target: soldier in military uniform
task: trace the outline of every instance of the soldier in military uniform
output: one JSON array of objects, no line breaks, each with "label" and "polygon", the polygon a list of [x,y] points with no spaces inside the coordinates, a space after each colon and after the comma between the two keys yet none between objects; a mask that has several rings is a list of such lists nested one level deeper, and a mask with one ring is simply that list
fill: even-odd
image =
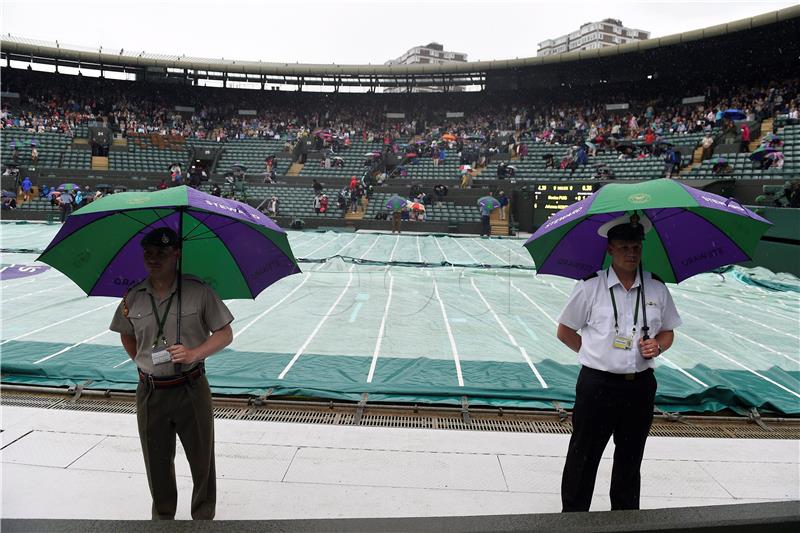
[{"label": "soldier in military uniform", "polygon": [[176,344],[177,324],[177,265],[181,252],[178,235],[170,228],[158,228],[147,234],[142,240],[144,264],[149,276],[128,291],[116,311],[109,329],[120,333],[122,345],[138,367],[139,381],[136,393],[138,427],[152,499],[152,519],[174,519],[177,503],[177,492],[174,464],[176,434],[180,438],[189,462],[194,484],[191,505],[192,519],[214,519],[216,495],[213,416],[210,387],[205,376],[204,360],[232,342],[232,314],[212,289],[200,280],[188,275],[182,276],[180,344]]}]

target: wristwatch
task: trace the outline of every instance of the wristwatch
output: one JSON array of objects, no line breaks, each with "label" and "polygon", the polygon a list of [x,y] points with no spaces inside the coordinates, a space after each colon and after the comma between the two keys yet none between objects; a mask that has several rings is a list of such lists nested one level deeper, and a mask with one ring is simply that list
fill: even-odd
[{"label": "wristwatch", "polygon": [[661,355],[664,350],[660,344],[661,343],[657,343],[658,352],[657,355]]}]

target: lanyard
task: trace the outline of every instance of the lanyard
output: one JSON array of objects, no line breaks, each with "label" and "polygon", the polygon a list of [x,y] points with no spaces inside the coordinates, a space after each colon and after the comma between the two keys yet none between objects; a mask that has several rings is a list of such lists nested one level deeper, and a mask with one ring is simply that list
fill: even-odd
[{"label": "lanyard", "polygon": [[154,315],[156,319],[158,327],[158,331],[156,335],[156,340],[158,340],[161,336],[162,338],[163,328],[170,309],[174,294],[174,291],[170,296],[166,309],[163,316],[159,317],[156,304],[152,294],[149,294]]},{"label": "lanyard", "polygon": [[[633,334],[635,337],[638,316],[639,304],[641,293],[641,283],[637,288],[636,302],[634,312],[633,321],[632,336]],[[613,287],[609,287],[610,295],[614,313],[614,320],[615,334],[619,335],[618,320],[618,315],[617,308],[613,291]]]}]

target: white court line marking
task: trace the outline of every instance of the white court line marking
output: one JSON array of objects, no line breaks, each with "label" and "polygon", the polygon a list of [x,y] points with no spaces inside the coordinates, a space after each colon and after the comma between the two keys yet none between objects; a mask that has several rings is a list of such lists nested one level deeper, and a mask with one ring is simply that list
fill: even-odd
[{"label": "white court line marking", "polygon": [[791,333],[784,332],[770,326],[754,320],[742,315],[737,314],[727,310],[720,306],[715,306],[702,301],[702,300],[687,295],[681,292],[676,292],[683,297],[692,301],[697,302],[725,313],[750,322],[759,326],[790,337],[794,339],[800,339],[800,336],[789,334]]},{"label": "white court line marking", "polygon": [[356,240],[360,235],[361,234],[357,234],[341,248],[335,253],[334,252],[333,256],[340,256],[342,252]]},{"label": "white court line marking", "polygon": [[348,290],[353,280],[353,272],[355,265],[352,265],[349,270],[348,282],[343,290],[328,310],[312,332],[307,338],[301,347],[299,348],[290,361],[279,375],[278,378],[282,380],[287,373],[302,354],[313,339],[330,316]]},{"label": "white court line marking", "polygon": [[699,323],[711,326],[729,335],[742,339],[770,352],[781,356],[796,364],[800,364],[800,359],[796,359],[787,354],[781,352],[735,332],[731,331],[716,324],[712,321],[698,316],[684,310],[681,313],[693,318]]},{"label": "white court line marking", "polygon": [[378,233],[372,243],[367,249],[359,258],[359,260],[361,260],[365,258],[378,241],[380,237]]},{"label": "white court line marking", "polygon": [[420,244],[420,237],[416,235],[416,246],[417,246],[419,262],[423,263],[425,262],[423,259]]},{"label": "white court line marking", "polygon": [[[708,388],[708,385],[695,377],[665,356],[663,355],[659,356],[659,358],[667,362],[672,367],[677,370],[688,378],[704,387]],[[550,319],[555,326],[559,323],[530,298],[527,294],[522,291],[512,282],[511,286],[517,290],[526,300],[536,307],[539,311]]]},{"label": "white court line marking", "polygon": [[499,259],[499,260],[508,265],[510,262],[506,260],[499,256],[487,247],[483,245],[481,241],[476,241],[480,246],[493,255]]},{"label": "white court line marking", "polygon": [[[753,308],[759,312],[763,313],[767,313],[780,318],[784,320],[794,320],[796,317],[796,310],[794,316],[789,316],[779,313],[774,310],[745,301],[735,297],[731,296],[730,298],[734,301],[740,304]],[[791,312],[792,310],[781,306],[781,310],[786,310]]]},{"label": "white court line marking", "polygon": [[450,262],[445,253],[439,242],[439,238],[438,237],[434,237],[434,241],[439,249],[444,261],[448,263],[450,263],[450,267],[453,272],[455,269],[454,265]]},{"label": "white court line marking", "polygon": [[434,278],[434,292],[436,297],[439,302],[440,307],[443,317],[454,360],[456,369],[458,383],[459,387],[463,387],[464,383],[461,368],[457,346],[449,322],[443,302],[439,294],[438,286]]},{"label": "white court line marking", "polygon": [[[393,260],[395,252],[396,249],[400,239],[400,235],[397,235],[396,238],[393,248],[392,248],[388,262],[391,263]],[[388,267],[390,265],[387,265],[387,269]]]},{"label": "white court line marking", "polygon": [[72,345],[52,354],[33,362],[33,364],[39,364],[46,361],[51,359],[66,352],[83,344],[91,341],[107,333],[112,331],[107,329],[102,332],[98,334],[91,337],[85,339],[77,343]]},{"label": "white court line marking", "polygon": [[21,335],[0,342],[0,346],[8,342],[15,340],[20,339],[47,329],[81,317],[98,310],[106,308],[113,305],[118,305],[120,302],[112,302],[67,318],[62,320],[42,327]]},{"label": "white court line marking", "polygon": [[534,301],[523,291],[514,284],[512,281],[510,284],[512,288],[513,288],[530,303],[534,306],[555,325],[559,324],[555,319],[540,306]]},{"label": "white court line marking", "polygon": [[129,357],[127,359],[118,364],[111,368],[118,368],[123,365],[127,363],[129,363],[133,361],[134,360]]},{"label": "white court line marking", "polygon": [[340,238],[341,234],[337,234],[334,238],[329,241],[322,244],[310,252],[304,255],[301,259],[307,259],[313,254],[324,247],[333,243]]},{"label": "white court line marking", "polygon": [[19,299],[37,294],[54,290],[61,288],[57,286],[49,288],[33,292],[24,294],[16,297],[4,300],[3,299],[3,304]]},{"label": "white court line marking", "polygon": [[512,345],[516,347],[536,377],[542,387],[542,388],[549,388],[541,375],[532,362],[526,350],[523,346],[519,345],[514,337],[502,322],[489,303],[484,297],[474,282],[474,278],[470,278],[471,285],[478,295],[481,300],[487,308],[497,323],[506,335]]},{"label": "white court line marking", "polygon": [[742,368],[755,375],[787,392],[795,397],[800,398],[800,394],[797,393],[771,379],[752,369],[717,350],[712,347],[705,344],[682,332],[682,336],[698,344],[705,349],[712,352]]},{"label": "white court line marking", "polygon": [[310,278],[312,274],[308,273],[304,278],[302,282],[277,302],[261,313],[232,336],[234,340],[245,331],[251,327],[255,323],[281,304],[303,286]]},{"label": "white court line marking", "polygon": [[[512,251],[519,256],[528,262],[533,264],[533,259],[527,251],[527,249],[525,254],[517,250],[518,246],[514,246],[503,244],[501,244],[501,247]],[[502,243],[503,241],[499,241]]]},{"label": "white court line marking", "polygon": [[[15,281],[12,287],[4,287],[4,290],[7,290],[11,288],[15,288],[19,286],[29,284],[38,281],[44,281],[60,277],[56,275],[50,276],[45,276],[41,274],[38,275],[33,275],[31,279],[25,281],[21,281],[20,282],[18,278],[14,279],[14,278],[4,280],[0,280],[0,282],[6,283],[7,282]],[[55,273],[63,275],[61,272],[56,270]]]},{"label": "white court line marking", "polygon": [[797,315],[797,309],[791,309],[782,305],[780,307],[782,311],[788,311],[792,315],[785,315],[777,312],[773,309],[761,306],[761,304],[742,300],[732,295],[730,299],[739,304],[751,307],[760,313],[766,312],[770,314],[786,320],[793,320]]},{"label": "white court line marking", "polygon": [[454,242],[472,259],[473,263],[473,264],[477,264],[481,265],[484,263],[481,263],[467,250],[464,247],[459,241],[459,238],[453,238]]},{"label": "white court line marking", "polygon": [[389,283],[389,292],[378,334],[372,360],[368,374],[367,383],[371,383],[372,382],[383,339],[385,332],[385,326],[391,301],[393,292],[394,277],[389,273],[390,282]]}]

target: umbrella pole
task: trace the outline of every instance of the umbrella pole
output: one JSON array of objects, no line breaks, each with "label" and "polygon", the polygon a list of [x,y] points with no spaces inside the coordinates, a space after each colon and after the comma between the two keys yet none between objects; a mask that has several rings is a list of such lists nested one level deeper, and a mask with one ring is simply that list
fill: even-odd
[{"label": "umbrella pole", "polygon": [[[646,309],[645,286],[643,274],[643,268],[641,260],[639,266],[640,281],[641,293],[642,315],[643,322],[642,327],[642,336],[643,340],[647,340],[650,338],[649,333],[649,327],[647,324]],[[180,298],[178,301],[180,302]]]},{"label": "umbrella pole", "polygon": [[[177,311],[176,344],[181,344],[181,328],[182,306],[182,270],[183,248],[183,208],[178,211],[179,215],[178,230],[180,255],[179,256],[177,270]],[[181,373],[182,369],[182,364],[176,363],[174,367],[176,373]]]}]

